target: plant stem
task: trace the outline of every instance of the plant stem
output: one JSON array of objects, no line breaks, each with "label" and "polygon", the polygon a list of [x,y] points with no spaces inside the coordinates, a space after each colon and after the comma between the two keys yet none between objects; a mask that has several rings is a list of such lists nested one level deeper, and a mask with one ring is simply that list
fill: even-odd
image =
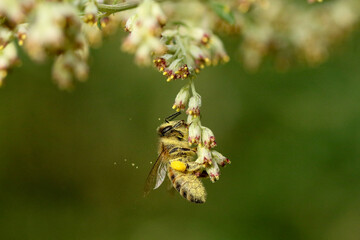
[{"label": "plant stem", "polygon": [[190,82],[192,94],[193,96],[200,95],[196,92],[194,82],[191,78],[190,81]]},{"label": "plant stem", "polygon": [[[132,0],[134,1],[130,1],[116,4],[112,5],[108,4],[104,4],[98,3],[97,5],[98,9],[100,12],[113,13],[119,12],[135,8],[143,1],[137,0]],[[154,1],[161,2],[166,0],[156,0]]]},{"label": "plant stem", "polygon": [[130,2],[126,2],[113,5],[106,4],[102,4],[98,3],[97,6],[99,11],[101,12],[114,13],[127,10],[134,8],[135,8],[139,5],[140,1],[132,1]]}]

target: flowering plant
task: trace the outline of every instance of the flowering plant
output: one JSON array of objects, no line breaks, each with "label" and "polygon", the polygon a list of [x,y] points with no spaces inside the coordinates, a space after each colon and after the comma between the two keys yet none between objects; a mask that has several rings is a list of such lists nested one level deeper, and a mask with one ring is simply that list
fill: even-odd
[{"label": "flowering plant", "polygon": [[271,54],[275,57],[275,66],[284,69],[297,62],[304,62],[311,65],[318,64],[326,59],[332,46],[345,37],[359,23],[360,11],[360,2],[356,0],[336,0],[315,4],[323,1],[307,0],[311,5],[282,0],[181,0],[174,1],[154,0],[131,0],[127,1],[117,0],[0,0],[0,85],[2,85],[9,71],[20,62],[17,52],[19,47],[24,49],[32,60],[42,62],[46,59],[53,59],[52,77],[61,89],[71,88],[74,84],[74,79],[85,80],[88,74],[89,46],[95,47],[100,45],[103,37],[115,32],[121,25],[129,33],[122,43],[122,50],[134,54],[136,65],[153,65],[158,69],[168,82],[181,79],[186,81],[174,101],[173,108],[177,111],[185,111],[188,116],[189,132],[189,144],[197,146],[198,155],[197,164],[203,164],[212,182],[219,179],[219,167],[231,163],[228,159],[213,149],[216,145],[214,134],[210,129],[202,125],[200,119],[201,97],[195,89],[195,79],[204,67],[226,62],[230,59],[221,40],[216,34],[229,34],[239,37],[239,55],[245,67],[252,70],[259,67],[264,57]]}]

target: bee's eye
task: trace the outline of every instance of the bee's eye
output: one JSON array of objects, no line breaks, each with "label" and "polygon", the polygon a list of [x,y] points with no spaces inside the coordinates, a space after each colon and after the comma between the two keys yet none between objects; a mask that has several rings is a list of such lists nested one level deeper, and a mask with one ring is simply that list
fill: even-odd
[{"label": "bee's eye", "polygon": [[168,126],[166,127],[161,130],[161,134],[164,135],[173,128],[172,126]]}]

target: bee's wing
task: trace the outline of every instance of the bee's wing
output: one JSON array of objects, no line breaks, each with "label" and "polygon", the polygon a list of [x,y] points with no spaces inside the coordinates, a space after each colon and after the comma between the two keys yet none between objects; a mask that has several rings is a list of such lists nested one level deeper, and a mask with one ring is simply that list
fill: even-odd
[{"label": "bee's wing", "polygon": [[167,173],[167,164],[163,161],[161,161],[160,165],[157,171],[157,173],[155,185],[153,189],[157,189],[163,182]]},{"label": "bee's wing", "polygon": [[152,189],[156,189],[157,188],[161,185],[165,178],[167,170],[167,165],[165,161],[164,160],[164,156],[165,152],[163,151],[159,156],[155,163],[154,164],[146,180],[146,181],[144,189],[144,196],[146,196]]}]

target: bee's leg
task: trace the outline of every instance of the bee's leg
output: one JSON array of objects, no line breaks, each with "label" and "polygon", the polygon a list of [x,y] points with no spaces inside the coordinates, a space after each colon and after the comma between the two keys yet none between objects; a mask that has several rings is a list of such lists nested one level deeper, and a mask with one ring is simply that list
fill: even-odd
[{"label": "bee's leg", "polygon": [[201,164],[199,164],[195,162],[188,162],[187,164],[187,168],[186,170],[190,172],[193,172],[198,171],[204,166]]},{"label": "bee's leg", "polygon": [[177,112],[171,115],[166,118],[165,119],[166,124],[167,123],[172,120],[174,119],[181,114],[181,112]]}]

